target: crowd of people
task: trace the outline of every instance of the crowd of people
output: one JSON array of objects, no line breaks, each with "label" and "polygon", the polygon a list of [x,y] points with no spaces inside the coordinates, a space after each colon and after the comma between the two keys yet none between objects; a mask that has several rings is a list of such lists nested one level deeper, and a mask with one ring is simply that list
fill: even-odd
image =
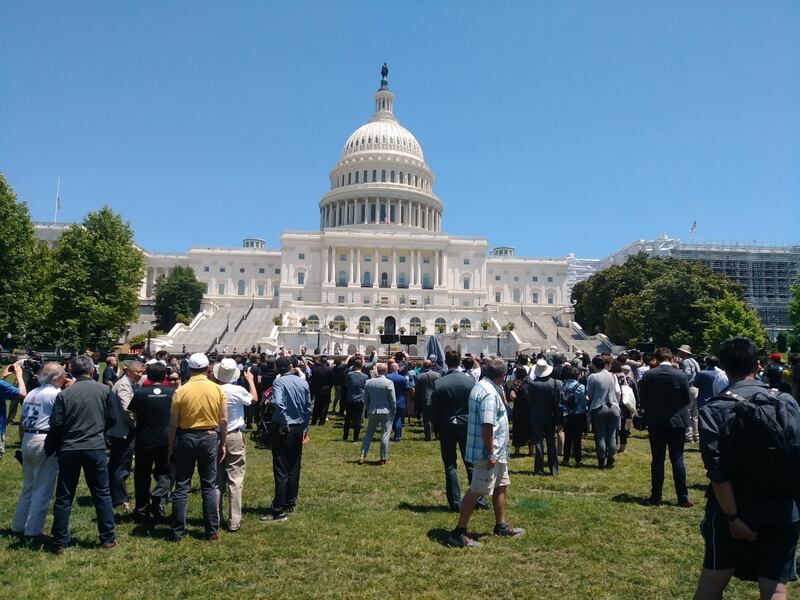
[{"label": "crowd of people", "polygon": [[[3,376],[15,375],[16,385],[0,381],[0,397],[11,400],[10,420],[21,402],[20,435],[23,484],[11,530],[30,539],[42,537],[46,515],[54,495],[51,545],[60,554],[72,543],[69,533],[70,512],[81,470],[93,497],[101,546],[116,546],[114,511],[130,511],[138,521],[170,521],[172,541],[185,537],[189,488],[195,469],[199,475],[206,539],[217,540],[221,524],[232,533],[242,527],[242,493],[246,471],[245,432],[258,429],[272,449],[275,496],[262,522],[286,521],[297,505],[303,449],[310,427],[325,427],[331,412],[344,417],[343,439],[359,444],[358,465],[366,464],[374,433],[380,430],[379,466],[389,461],[390,445],[402,442],[405,422],[420,418],[426,441],[439,443],[448,508],[460,515],[447,543],[458,548],[481,545],[466,529],[475,507],[494,507],[496,536],[520,537],[526,532],[506,522],[505,507],[509,458],[528,451],[535,476],[558,476],[559,468],[584,466],[583,437],[592,434],[596,469],[614,469],[633,428],[647,431],[651,453],[651,491],[646,503],[661,505],[665,459],[669,456],[678,506],[691,508],[683,456],[685,444],[698,443],[711,482],[703,526],[706,554],[697,598],[718,598],[732,575],[759,579],[763,588],[780,594],[795,576],[794,553],[800,528],[797,475],[784,470],[800,464],[800,414],[797,404],[800,369],[795,355],[787,366],[776,352],[762,368],[756,346],[747,338],[729,338],[714,356],[695,357],[689,346],[609,354],[565,356],[554,348],[531,356],[520,354],[511,362],[492,356],[461,355],[453,350],[416,361],[401,351],[389,357],[292,354],[288,349],[226,357],[196,353],[171,358],[165,351],[120,365],[114,355],[107,356],[103,373],[92,354],[74,356],[64,363],[44,362],[26,382],[21,362],[8,367]],[[470,489],[461,494],[458,471],[459,453]],[[133,474],[134,504],[128,494],[127,479]],[[172,502],[172,515],[167,519],[166,504]]]}]

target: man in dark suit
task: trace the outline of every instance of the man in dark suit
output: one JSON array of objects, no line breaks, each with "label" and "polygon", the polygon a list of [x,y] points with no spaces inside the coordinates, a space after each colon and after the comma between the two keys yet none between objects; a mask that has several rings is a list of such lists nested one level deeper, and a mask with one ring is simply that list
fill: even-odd
[{"label": "man in dark suit", "polygon": [[322,356],[312,367],[312,373],[310,383],[313,394],[313,411],[311,421],[311,425],[323,425],[326,423],[329,405],[331,400],[331,394],[334,378],[334,372],[332,367],[328,364],[328,360],[326,356]]},{"label": "man in dark suit", "polygon": [[544,446],[546,442],[549,473],[554,476],[558,474],[558,456],[555,439],[555,430],[561,419],[560,403],[561,399],[561,382],[553,377],[554,368],[543,359],[539,359],[533,370],[533,380],[526,380],[523,390],[529,409],[529,419],[534,447],[534,475],[544,475]]},{"label": "man in dark suit", "polygon": [[686,472],[683,455],[686,429],[690,423],[688,408],[691,401],[688,377],[675,366],[672,351],[668,348],[662,347],[657,350],[655,355],[657,366],[648,370],[644,375],[639,385],[641,406],[647,424],[652,457],[651,468],[651,495],[649,500],[651,504],[661,504],[664,475],[664,464],[667,448],[672,466],[673,478],[679,506],[690,508],[693,504],[689,501],[686,480]]},{"label": "man in dark suit", "polygon": [[[445,355],[446,373],[434,382],[431,398],[433,427],[439,437],[441,454],[444,465],[447,501],[451,511],[460,512],[461,496],[457,467],[457,449],[459,450],[467,472],[468,482],[472,481],[473,464],[463,459],[466,451],[470,393],[476,382],[472,376],[458,370],[461,356],[456,351],[448,350]],[[478,505],[484,508],[487,506],[486,501],[481,497]]]},{"label": "man in dark suit", "polygon": [[433,425],[432,420],[432,395],[435,381],[441,377],[441,374],[433,370],[431,361],[427,358],[423,363],[422,371],[415,377],[416,401],[421,408],[425,440],[431,442]]}]

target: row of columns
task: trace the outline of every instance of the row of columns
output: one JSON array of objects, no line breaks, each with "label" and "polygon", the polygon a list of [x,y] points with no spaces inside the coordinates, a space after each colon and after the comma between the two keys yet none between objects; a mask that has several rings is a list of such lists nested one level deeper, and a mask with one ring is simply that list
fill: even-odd
[{"label": "row of columns", "polygon": [[[362,280],[362,263],[369,250],[361,247],[350,247],[349,252],[349,275],[346,282],[348,286],[360,285]],[[327,246],[322,248],[323,270],[322,284],[333,285],[337,284],[337,270],[336,265],[338,253],[335,246]],[[421,287],[423,271],[423,251],[419,249],[411,249],[407,257],[409,270],[409,287]],[[434,270],[433,277],[433,287],[439,287],[445,285],[447,264],[447,254],[442,250],[433,250],[432,262]],[[372,273],[371,284],[377,288],[380,283],[380,277],[381,249],[375,247],[372,251]],[[389,287],[396,288],[398,284],[398,253],[396,249],[391,249]]]},{"label": "row of columns", "polygon": [[[408,200],[376,199],[361,198],[335,201],[326,204],[320,211],[320,227],[324,228],[355,224],[377,224],[384,223],[397,224],[418,227],[434,232],[440,231],[441,225],[441,212],[435,208],[416,201]],[[392,219],[392,206],[396,210]],[[371,215],[374,206],[374,219]]]}]

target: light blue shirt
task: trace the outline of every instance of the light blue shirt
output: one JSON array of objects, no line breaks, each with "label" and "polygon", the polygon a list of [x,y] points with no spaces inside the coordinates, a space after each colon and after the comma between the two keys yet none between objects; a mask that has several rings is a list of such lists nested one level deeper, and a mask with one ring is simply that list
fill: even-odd
[{"label": "light blue shirt", "polygon": [[303,425],[306,432],[312,411],[311,405],[310,390],[307,382],[299,376],[285,374],[275,380],[273,384],[273,415],[272,422],[280,426]]}]

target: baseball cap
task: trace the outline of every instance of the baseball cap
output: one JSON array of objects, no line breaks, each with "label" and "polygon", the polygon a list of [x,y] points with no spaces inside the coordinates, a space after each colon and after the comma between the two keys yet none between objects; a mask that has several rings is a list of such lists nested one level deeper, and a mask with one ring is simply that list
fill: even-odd
[{"label": "baseball cap", "polygon": [[208,367],[209,361],[206,355],[202,353],[193,353],[189,358],[187,362],[187,366],[191,369],[202,369]]}]

